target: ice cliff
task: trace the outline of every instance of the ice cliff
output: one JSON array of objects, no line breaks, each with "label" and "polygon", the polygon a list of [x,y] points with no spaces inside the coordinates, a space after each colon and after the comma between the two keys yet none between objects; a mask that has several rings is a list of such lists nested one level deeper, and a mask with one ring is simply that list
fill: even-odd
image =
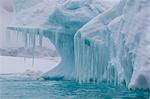
[{"label": "ice cliff", "polygon": [[[129,88],[140,88],[145,89],[150,88],[150,52],[149,54],[150,46],[150,34],[149,36],[150,28],[150,13],[146,12],[150,10],[150,0],[121,0],[112,7],[106,7],[104,3],[97,0],[65,0],[61,3],[59,0],[53,1],[49,1],[45,0],[32,4],[35,0],[32,0],[25,3],[28,6],[22,9],[16,10],[17,18],[12,25],[7,28],[10,30],[14,30],[23,33],[25,38],[25,47],[29,47],[32,46],[34,50],[35,40],[35,35],[39,35],[39,43],[41,44],[42,40],[42,36],[47,37],[53,43],[60,54],[62,60],[60,64],[55,68],[46,73],[43,77],[46,79],[60,79],[60,78],[69,80],[71,79],[75,79],[81,83],[89,82],[91,81],[97,83],[102,82],[111,83],[117,85],[125,85]],[[18,0],[14,0],[15,8],[22,7],[19,5],[25,5]]]},{"label": "ice cliff", "polygon": [[81,82],[88,82],[92,80],[96,82],[102,82],[102,81],[110,83],[119,84],[126,84],[130,88],[150,88],[150,76],[149,53],[148,51],[149,47],[149,34],[148,32],[150,27],[149,23],[150,19],[150,14],[145,11],[149,9],[150,4],[149,0],[123,0],[112,8],[99,15],[94,18],[80,29],[78,31],[75,36],[75,59],[77,79]]}]

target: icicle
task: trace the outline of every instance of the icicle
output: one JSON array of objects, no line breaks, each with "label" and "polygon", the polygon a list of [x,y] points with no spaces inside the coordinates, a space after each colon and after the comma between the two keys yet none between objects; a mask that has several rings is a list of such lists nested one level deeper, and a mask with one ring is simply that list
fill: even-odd
[{"label": "icicle", "polygon": [[20,41],[19,40],[19,31],[15,31],[17,32],[16,42]]},{"label": "icicle", "polygon": [[32,60],[32,66],[34,66],[34,53],[36,42],[35,44],[36,40],[36,33],[39,32],[35,30],[37,29],[33,29],[33,31],[31,28],[31,32],[32,36],[31,34],[32,44],[32,57],[33,55]]},{"label": "icicle", "polygon": [[[10,38],[11,36],[10,31],[13,31],[11,32],[16,33],[16,41],[20,42],[19,41],[19,40],[23,40],[24,44],[25,52],[27,49],[31,49],[32,55],[32,67],[34,64],[34,52],[36,44],[37,38],[36,36],[39,35],[39,43],[40,47],[42,47],[43,35],[43,30],[38,29],[40,28],[28,27],[8,27],[6,34],[6,39],[8,43],[9,43],[10,42]],[[24,63],[26,59],[26,58],[25,56],[24,59]],[[10,44],[8,44],[6,44],[8,45]]]},{"label": "icicle", "polygon": [[10,34],[11,32],[12,31],[7,29],[6,31],[6,35],[5,39],[7,43],[7,48],[9,46],[11,38],[10,36],[12,36]]},{"label": "icicle", "polygon": [[39,44],[42,49],[43,37],[43,30],[38,30],[39,34]]}]

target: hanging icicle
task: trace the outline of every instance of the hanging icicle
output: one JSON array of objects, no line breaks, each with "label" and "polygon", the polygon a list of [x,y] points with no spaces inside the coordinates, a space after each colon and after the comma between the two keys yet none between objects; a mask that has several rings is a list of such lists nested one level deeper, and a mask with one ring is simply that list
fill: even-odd
[{"label": "hanging icicle", "polygon": [[[19,42],[21,41],[19,40],[23,40],[24,44],[24,47],[26,54],[29,48],[32,54],[32,66],[34,66],[34,57],[35,59],[34,55],[35,57],[34,53],[36,45],[39,45],[42,49],[43,37],[43,30],[37,27],[18,27],[20,26],[16,27],[18,26],[14,27],[12,26],[11,28],[11,26],[7,28],[6,36],[6,40],[8,43],[11,42],[11,31],[13,35],[14,34],[16,33],[16,41]],[[24,57],[24,60],[26,60],[26,57]]]}]

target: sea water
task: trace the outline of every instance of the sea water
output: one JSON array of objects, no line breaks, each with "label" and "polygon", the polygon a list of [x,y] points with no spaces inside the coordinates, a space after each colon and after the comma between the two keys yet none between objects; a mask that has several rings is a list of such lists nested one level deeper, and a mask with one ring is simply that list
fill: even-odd
[{"label": "sea water", "polygon": [[74,81],[65,81],[61,80],[55,81],[48,81],[40,79],[38,78],[41,77],[36,75],[38,74],[0,74],[0,99],[150,99],[150,93],[149,91],[135,90],[130,90],[123,86],[117,87],[119,86],[114,86],[103,83],[98,84],[88,83],[84,84],[80,84]]}]

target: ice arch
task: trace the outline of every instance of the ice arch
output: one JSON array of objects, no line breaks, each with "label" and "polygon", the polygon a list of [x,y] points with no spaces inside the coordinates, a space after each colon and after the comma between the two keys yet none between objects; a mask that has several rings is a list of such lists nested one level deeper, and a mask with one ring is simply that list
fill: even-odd
[{"label": "ice arch", "polygon": [[[29,3],[28,8],[25,9],[25,8],[20,11],[17,10],[17,19],[7,28],[10,30],[14,30],[19,32],[24,33],[25,38],[26,42],[25,46],[31,46],[27,44],[31,42],[32,42],[33,47],[34,49],[35,42],[34,40],[36,35],[44,36],[51,40],[60,54],[62,60],[59,65],[55,68],[51,70],[44,75],[42,76],[46,79],[67,79],[67,80],[71,79],[75,79],[75,75],[74,52],[74,36],[77,30],[83,26],[84,24],[97,15],[105,10],[105,7],[98,5],[100,6],[98,6],[90,0],[89,1],[85,0],[66,0],[66,2],[65,3],[53,1],[48,3],[50,4],[46,4],[49,2],[37,2],[37,4],[33,6],[34,5],[30,4]],[[22,7],[19,5],[23,5],[24,4],[19,1],[15,2],[15,7]],[[31,1],[36,1],[34,0],[33,0]],[[41,42],[41,41],[42,40],[38,41]],[[51,6],[48,5],[53,5]],[[29,37],[29,42],[28,40]]]}]

